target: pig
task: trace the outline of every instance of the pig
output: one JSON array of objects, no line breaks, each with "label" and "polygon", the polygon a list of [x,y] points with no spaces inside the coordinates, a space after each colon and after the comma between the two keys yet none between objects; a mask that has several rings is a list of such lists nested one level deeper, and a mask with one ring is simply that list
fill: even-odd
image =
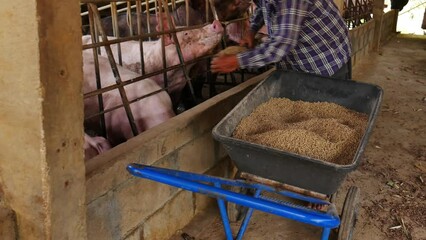
[{"label": "pig", "polygon": [[214,0],[214,4],[220,20],[223,21],[229,21],[234,19],[241,18],[248,10],[248,9],[251,5],[251,1],[249,0]]},{"label": "pig", "polygon": [[111,145],[108,141],[108,140],[102,137],[98,136],[92,137],[85,133],[84,136],[84,148],[85,160],[88,160],[98,155],[111,149]]},{"label": "pig", "polygon": [[[251,5],[251,0],[214,0],[213,2],[219,21],[228,21],[233,19],[240,18],[248,9]],[[192,8],[201,13],[203,21],[205,22],[209,19],[214,19],[211,11],[208,12],[208,16],[206,16],[206,4],[209,1],[203,0],[189,0],[189,4]]]},{"label": "pig", "polygon": [[[186,62],[205,55],[211,52],[218,44],[222,38],[223,34],[223,28],[220,22],[215,20],[212,24],[207,25],[202,28],[178,32],[176,33],[181,49],[184,61]],[[160,39],[156,41],[143,41],[143,48],[144,50],[143,57],[145,65],[145,73],[151,73],[163,69],[161,41]],[[140,54],[140,46],[138,41],[128,41],[121,44],[123,66],[137,73],[141,73]],[[168,84],[168,90],[174,103],[179,102],[181,91],[186,84],[186,80],[182,69],[178,68],[167,72]],[[166,65],[168,67],[176,65],[180,63],[176,47],[172,39],[166,37],[166,45],[165,49]],[[164,86],[164,74],[159,74],[151,78],[160,86]],[[117,50],[117,45],[113,44],[111,47],[116,61],[118,61]],[[91,36],[87,35],[82,37],[83,44],[91,43]],[[195,64],[190,64],[186,66],[188,73]],[[106,56],[105,48],[101,48],[101,55]],[[114,39],[112,36],[108,39]]]},{"label": "pig", "polygon": [[[145,131],[175,116],[172,107],[171,99],[167,93],[161,90],[161,87],[153,80],[149,78],[127,85],[124,87],[128,100],[131,101],[137,98],[156,91],[160,91],[157,93],[130,104],[130,107],[134,118],[138,133]],[[115,146],[133,137],[133,134],[124,108],[121,107],[105,114],[106,135],[112,146]],[[91,50],[85,50],[83,53],[83,71],[84,75],[83,88],[84,93],[96,90],[95,71],[93,54]],[[110,86],[116,83],[109,61],[106,57],[99,56],[99,68],[102,87]],[[109,109],[122,104],[122,101],[118,89],[102,93],[104,109]],[[90,116],[98,112],[98,101],[97,96],[84,98],[84,110],[85,116]],[[140,75],[117,65],[122,81],[127,80],[140,76]],[[92,118],[85,121],[85,127],[92,130],[97,131],[98,127],[99,118]]]}]

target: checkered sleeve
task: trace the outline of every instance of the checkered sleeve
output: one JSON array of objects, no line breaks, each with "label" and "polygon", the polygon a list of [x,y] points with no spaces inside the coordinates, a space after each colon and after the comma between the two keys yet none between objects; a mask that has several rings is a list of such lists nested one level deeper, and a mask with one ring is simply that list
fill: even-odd
[{"label": "checkered sleeve", "polygon": [[259,4],[258,5],[257,1],[254,1],[256,5],[256,7],[250,19],[250,30],[255,33],[261,28],[264,24],[263,14]]},{"label": "checkered sleeve", "polygon": [[269,38],[263,43],[251,50],[238,54],[237,57],[241,68],[261,67],[273,63],[281,61],[286,54],[296,46],[301,29],[301,25],[304,19],[308,14],[308,8],[311,3],[309,1],[301,0],[278,0],[276,1],[267,1],[265,6],[268,14],[271,20],[271,29]]}]

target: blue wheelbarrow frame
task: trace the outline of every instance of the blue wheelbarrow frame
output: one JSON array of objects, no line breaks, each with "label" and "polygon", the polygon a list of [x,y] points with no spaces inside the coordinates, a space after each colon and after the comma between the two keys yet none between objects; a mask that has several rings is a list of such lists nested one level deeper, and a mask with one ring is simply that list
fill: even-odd
[{"label": "blue wheelbarrow frame", "polygon": [[[235,239],[241,240],[246,230],[253,212],[253,210],[258,210],[322,228],[321,240],[325,240],[329,239],[331,229],[339,227],[340,221],[339,217],[334,204],[328,201],[307,196],[302,195],[291,191],[279,190],[263,184],[256,183],[252,183],[242,180],[235,180],[187,172],[133,163],[128,165],[127,169],[132,175],[140,178],[144,178],[183,189],[192,192],[204,194],[210,197],[216,198],[218,203],[225,233],[227,240],[234,240],[226,208],[226,202],[231,202],[249,208],[245,216]],[[328,211],[324,212],[287,202],[263,196],[263,192],[270,192],[294,199],[315,204],[328,205]],[[226,186],[234,186],[242,188],[254,190],[254,195],[250,196],[245,194],[231,191],[226,189]]]}]

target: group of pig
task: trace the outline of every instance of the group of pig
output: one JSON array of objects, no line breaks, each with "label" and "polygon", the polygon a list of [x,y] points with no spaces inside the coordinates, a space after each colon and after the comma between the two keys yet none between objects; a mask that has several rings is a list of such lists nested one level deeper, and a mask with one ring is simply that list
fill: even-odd
[{"label": "group of pig", "polygon": [[[138,133],[142,132],[159,124],[174,116],[173,104],[179,101],[182,90],[186,84],[186,78],[182,68],[176,68],[167,72],[167,89],[164,89],[165,83],[164,74],[159,74],[127,85],[123,88],[129,102],[149,94],[148,96],[131,103],[130,107]],[[121,95],[118,89],[113,89],[102,94],[103,105],[104,109],[116,108],[104,114],[105,122],[106,138],[85,134],[84,140],[85,160],[89,159],[133,137],[133,133],[124,107],[116,107],[123,104]],[[225,30],[219,21],[215,20],[201,28],[177,32],[176,36],[181,50],[183,60],[187,62],[211,53],[221,41]],[[133,79],[141,76],[142,71],[140,45],[139,41],[120,42],[122,66],[118,65],[117,44],[110,44],[114,59],[117,63],[117,69],[122,81]],[[162,57],[162,39],[157,39],[153,41],[143,41],[143,51],[144,73],[147,74],[164,69]],[[95,59],[92,49],[85,49],[83,53],[83,92],[88,93],[97,89]],[[87,118],[99,112],[98,96],[84,98],[85,130],[94,133],[100,133],[100,116]],[[104,47],[101,47],[101,52],[97,57],[102,88],[116,84],[116,79]],[[174,66],[180,63],[175,41],[172,37],[164,33],[163,38],[165,47],[166,67]],[[197,1],[193,0],[190,9],[189,25],[198,25],[203,23],[203,17],[195,17],[205,15],[205,9],[204,0]],[[218,9],[225,9],[231,4],[234,8],[240,6],[240,12],[247,10],[247,1],[238,0],[238,5],[232,0],[217,2]],[[184,8],[180,7],[173,12],[176,25],[187,25],[181,20],[186,18]],[[107,35],[112,35],[111,24],[111,18],[106,18],[101,21]],[[129,27],[126,22],[121,21],[120,37],[130,34]],[[83,34],[82,45],[92,44],[92,36]],[[150,29],[159,30],[158,18],[154,18],[152,22],[157,24]],[[166,19],[162,19],[162,24],[166,31],[168,24]],[[222,20],[228,20],[229,16],[222,11]],[[186,71],[190,71],[194,64],[186,65]],[[204,11],[194,10],[193,6],[197,6]],[[131,15],[135,22],[136,24],[136,16]],[[109,41],[115,37],[108,37]]]}]

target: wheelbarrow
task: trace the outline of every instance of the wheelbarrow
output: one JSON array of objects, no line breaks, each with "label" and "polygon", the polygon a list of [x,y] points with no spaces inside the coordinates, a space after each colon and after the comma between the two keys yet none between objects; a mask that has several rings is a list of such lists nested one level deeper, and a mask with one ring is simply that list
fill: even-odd
[{"label": "wheelbarrow", "polygon": [[[352,237],[358,211],[360,192],[356,186],[350,187],[346,195],[341,214],[337,212],[334,199],[338,189],[348,173],[356,169],[359,164],[378,113],[383,93],[382,89],[376,85],[352,81],[346,81],[309,74],[276,70],[252,90],[214,127],[212,133],[214,138],[223,144],[239,173],[234,179],[229,179],[138,164],[130,164],[126,169],[134,176],[148,179],[198,193],[204,194],[217,199],[227,240],[236,239],[242,239],[251,218],[254,209],[322,228],[321,240],[329,239],[331,229],[337,229],[338,239],[350,240]],[[232,133],[243,117],[247,116],[258,106],[273,97],[280,97],[311,102],[331,102],[368,115],[368,124],[351,163],[347,165],[339,165],[234,138]],[[238,220],[238,215],[245,215],[235,239],[230,226],[230,220]],[[307,207],[307,203],[325,206],[325,211]],[[274,193],[278,198],[269,197]],[[291,200],[282,200],[282,196]]]}]

